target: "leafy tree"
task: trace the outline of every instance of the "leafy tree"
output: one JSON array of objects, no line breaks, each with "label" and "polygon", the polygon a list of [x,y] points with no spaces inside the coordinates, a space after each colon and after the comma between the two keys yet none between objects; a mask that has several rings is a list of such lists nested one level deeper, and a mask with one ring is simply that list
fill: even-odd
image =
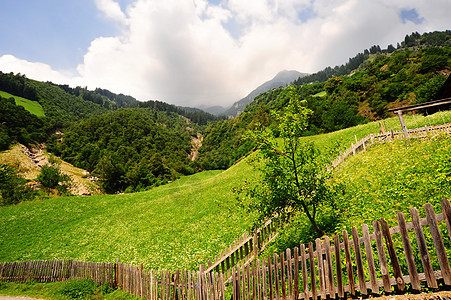
[{"label": "leafy tree", "polygon": [[13,98],[8,99],[0,97],[0,150],[6,150],[13,143],[18,142],[27,145],[31,143],[41,142],[45,140],[46,134],[44,129],[45,125],[41,119],[30,113],[21,106],[16,105]]},{"label": "leafy tree", "polygon": [[422,103],[433,100],[437,94],[440,88],[442,87],[446,80],[446,76],[442,75],[436,75],[430,79],[424,84],[420,86],[415,90],[415,94],[417,98],[417,103]]},{"label": "leafy tree", "polygon": [[0,164],[0,204],[1,206],[14,204],[34,198],[35,192],[31,188],[26,185],[26,180],[18,175],[17,168],[12,167],[5,164]]},{"label": "leafy tree", "polygon": [[324,205],[333,200],[334,194],[333,189],[328,185],[327,181],[329,174],[326,170],[322,157],[313,144],[302,142],[301,138],[308,125],[308,119],[312,111],[301,105],[292,88],[288,88],[286,92],[291,101],[281,114],[274,112],[274,117],[277,121],[279,135],[281,140],[276,139],[274,131],[269,128],[262,128],[247,132],[247,137],[256,142],[259,148],[259,163],[257,167],[261,173],[261,182],[254,184],[248,183],[237,190],[240,203],[249,210],[257,213],[259,223],[278,214],[284,221],[300,213],[304,213],[319,236],[324,233],[317,221],[320,206]]},{"label": "leafy tree", "polygon": [[71,179],[67,174],[63,174],[60,168],[60,163],[57,159],[52,156],[49,160],[49,164],[42,166],[41,171],[37,178],[37,181],[40,182],[43,187],[51,189],[57,189],[60,194],[68,193],[67,192],[71,184]]}]

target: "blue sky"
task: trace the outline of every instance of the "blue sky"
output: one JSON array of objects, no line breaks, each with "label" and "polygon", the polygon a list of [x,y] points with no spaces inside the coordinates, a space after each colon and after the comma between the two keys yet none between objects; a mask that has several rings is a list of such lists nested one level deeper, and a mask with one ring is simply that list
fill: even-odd
[{"label": "blue sky", "polygon": [[348,58],[376,44],[382,47],[402,41],[405,35],[415,31],[421,32],[451,29],[451,1],[447,0],[248,0],[72,0],[22,0],[18,1],[0,0],[0,71],[26,74],[30,78],[84,86],[93,89],[97,87],[107,88],[114,92],[129,94],[141,100],[157,99],[174,104],[191,106],[210,105],[228,106],[283,69],[293,69],[303,72],[315,72],[325,67],[345,63]]}]

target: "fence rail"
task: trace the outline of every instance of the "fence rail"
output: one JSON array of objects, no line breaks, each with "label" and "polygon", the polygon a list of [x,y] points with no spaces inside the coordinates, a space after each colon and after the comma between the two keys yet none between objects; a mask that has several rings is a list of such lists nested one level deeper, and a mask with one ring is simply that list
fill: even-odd
[{"label": "fence rail", "polygon": [[122,263],[118,263],[118,287],[140,298],[155,300],[170,300],[174,299],[189,300],[205,300],[209,299],[214,300],[225,300],[224,291],[225,286],[223,274],[214,273],[205,271],[205,266],[201,266],[200,271],[190,271],[188,270],[171,272],[166,270],[159,271],[149,270],[144,270],[141,263],[140,267]]},{"label": "fence rail", "polygon": [[0,280],[14,282],[25,282],[32,279],[37,282],[49,282],[64,281],[70,279],[79,279],[90,278],[98,284],[100,285],[106,283],[113,287],[116,281],[115,274],[116,267],[114,263],[102,262],[87,262],[72,260],[36,260],[32,261],[6,262],[0,263]]},{"label": "fence rail", "polygon": [[208,263],[207,273],[214,272],[224,274],[226,281],[231,281],[231,268],[239,264],[242,265],[247,265],[253,260],[258,257],[259,252],[263,250],[269,242],[270,243],[277,235],[278,218],[267,221],[260,229],[255,230],[253,236],[248,236],[245,234],[223,251],[221,252],[220,256],[216,256],[214,263],[210,261]]},{"label": "fence rail", "polygon": [[[445,243],[449,246],[451,235],[451,207],[449,201],[445,199],[441,202],[443,212],[436,215],[431,204],[424,205],[426,217],[421,219],[416,208],[410,210],[412,222],[407,223],[404,214],[397,213],[398,226],[389,228],[385,220],[381,219],[372,223],[374,233],[370,234],[368,225],[363,224],[361,237],[356,227],[352,228],[351,240],[345,230],[331,240],[327,235],[324,240],[316,239],[315,244],[309,243],[307,247],[303,244],[293,250],[289,249],[284,253],[255,262],[249,265],[233,269],[233,300],[260,299],[308,299],[317,297],[335,299],[344,297],[346,293],[354,297],[358,292],[362,295],[386,293],[391,293],[393,287],[401,292],[406,291],[406,284],[410,284],[412,290],[420,291],[423,284],[432,289],[438,289],[440,280],[447,286],[451,286],[451,270],[446,250]],[[447,225],[440,229],[439,223],[444,221]],[[447,234],[442,236],[443,229],[447,227]],[[427,231],[422,227],[428,227]]]}]

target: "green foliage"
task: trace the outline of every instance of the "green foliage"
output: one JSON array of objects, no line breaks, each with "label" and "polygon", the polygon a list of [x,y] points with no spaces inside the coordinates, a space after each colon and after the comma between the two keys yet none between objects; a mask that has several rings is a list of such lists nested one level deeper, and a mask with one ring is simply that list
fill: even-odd
[{"label": "green foliage", "polygon": [[418,87],[415,91],[415,94],[417,98],[417,103],[423,103],[435,98],[436,95],[445,82],[447,78],[446,76],[440,75],[435,75],[430,79],[422,85]]},{"label": "green foliage", "polygon": [[35,196],[35,192],[30,189],[26,184],[26,180],[20,177],[17,172],[17,169],[9,166],[5,164],[0,164],[0,205],[3,206],[7,205],[16,204],[20,202],[33,199]]},{"label": "green foliage", "polygon": [[0,97],[0,150],[6,150],[13,143],[18,142],[27,145],[44,141],[46,137],[44,122],[36,116],[27,111],[21,106],[17,106],[13,98],[6,99]]},{"label": "green foliage", "polygon": [[40,182],[43,187],[51,189],[57,189],[60,194],[66,194],[71,185],[71,181],[70,177],[66,174],[62,174],[60,167],[60,162],[56,161],[56,158],[52,157],[49,160],[49,164],[42,166],[41,171],[37,178],[37,181]]},{"label": "green foliage", "polygon": [[18,96],[14,96],[11,94],[1,91],[0,92],[0,97],[2,97],[7,99],[11,98],[11,97],[15,99],[16,106],[17,105],[23,106],[27,111],[28,111],[32,114],[37,116],[38,117],[44,117],[45,115],[44,111],[42,107],[39,103],[39,102],[23,98]]},{"label": "green foliage", "polygon": [[66,281],[64,285],[61,287],[60,292],[61,294],[70,298],[71,299],[87,299],[87,297],[94,294],[97,288],[96,283],[91,279],[75,279]]},{"label": "green foliage", "polygon": [[328,173],[324,167],[324,162],[318,150],[310,143],[301,142],[301,138],[308,125],[308,117],[312,112],[308,109],[303,107],[295,96],[294,88],[287,88],[284,95],[290,99],[282,114],[274,113],[274,117],[277,121],[277,133],[282,141],[275,139],[275,130],[267,128],[257,128],[252,131],[248,131],[247,136],[253,140],[258,146],[259,163],[257,167],[261,174],[261,180],[257,182],[247,183],[237,190],[239,203],[250,211],[257,211],[259,224],[277,215],[286,221],[300,213],[306,216],[319,237],[323,234],[323,229],[319,227],[316,218],[321,206],[326,206],[333,201],[334,195],[333,189],[327,183]]},{"label": "green foliage", "polygon": [[0,71],[0,91],[8,92],[8,93],[28,99],[33,100],[37,100],[37,94],[35,89],[30,85],[28,80],[25,75],[10,73],[4,73]]},{"label": "green foliage", "polygon": [[151,109],[137,108],[133,109],[121,109],[111,113],[99,116],[95,116],[87,120],[74,124],[66,130],[63,141],[50,144],[48,148],[68,162],[101,176],[103,188],[109,193],[123,191],[128,188],[135,191],[163,184],[180,176],[192,173],[194,169],[190,167],[192,163],[188,158],[191,148],[190,132],[186,128],[186,121],[173,113],[155,111]]},{"label": "green foliage", "polygon": [[[71,297],[60,292],[68,289],[66,285],[79,286],[79,290],[88,292],[90,289],[84,289],[80,283],[59,282],[43,283],[37,283],[31,280],[23,283],[0,282],[0,296],[14,296],[32,298],[54,300],[60,300],[81,299]],[[137,298],[122,290],[107,291],[103,286],[95,288],[94,292],[86,296],[81,298],[82,299],[126,300],[132,300]],[[73,281],[81,281],[79,280],[70,280]],[[74,293],[76,297],[78,293]]]}]

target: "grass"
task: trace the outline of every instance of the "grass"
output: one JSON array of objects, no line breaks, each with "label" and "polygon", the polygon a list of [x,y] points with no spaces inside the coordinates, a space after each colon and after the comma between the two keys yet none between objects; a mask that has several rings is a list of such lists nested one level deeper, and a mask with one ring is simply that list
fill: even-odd
[{"label": "grass", "polygon": [[[351,143],[355,143],[356,138],[359,140],[371,134],[376,134],[380,131],[379,126],[380,126],[378,121],[376,121],[329,133],[307,137],[304,139],[312,141],[321,149],[332,149],[337,142],[339,146],[333,154],[333,158],[337,157],[340,151],[344,151],[350,147]],[[418,128],[419,127],[442,124],[451,122],[451,111],[446,111],[440,112],[428,116],[416,115],[404,115],[405,122],[408,129]],[[393,117],[380,121],[388,132],[392,129],[395,131],[402,131],[398,117]]]},{"label": "grass", "polygon": [[328,94],[327,93],[326,91],[323,91],[319,92],[312,96],[315,97],[324,97]]},{"label": "grass", "polygon": [[87,197],[68,197],[47,199],[43,201],[26,202],[18,205],[0,208],[0,261],[7,261],[62,258],[70,258],[89,261],[121,261],[131,263],[143,263],[146,268],[160,269],[164,268],[173,270],[186,268],[195,269],[211,260],[246,230],[251,221],[251,216],[235,209],[231,209],[234,196],[231,189],[244,180],[251,180],[253,175],[248,164],[243,162],[225,171],[209,171],[182,178],[173,183],[140,193],[116,195],[99,195]]},{"label": "grass", "polygon": [[[62,293],[62,290],[67,286],[68,282],[39,283],[32,281],[24,283],[14,283],[0,282],[0,296],[10,296],[31,297],[40,299],[55,300],[67,300],[72,299]],[[137,298],[121,290],[115,290],[110,293],[103,294],[98,288],[93,294],[83,299],[126,300],[132,300]]]},{"label": "grass", "polygon": [[340,231],[351,226],[359,226],[364,223],[370,224],[374,220],[384,217],[392,227],[396,224],[396,212],[408,213],[410,208],[416,207],[421,211],[425,203],[433,204],[437,212],[441,212],[440,203],[441,198],[451,198],[451,138],[443,135],[438,135],[425,139],[399,140],[394,142],[381,144],[372,147],[366,152],[351,157],[347,160],[334,171],[335,180],[345,186],[346,193],[340,203],[343,216],[342,225],[336,230]]},{"label": "grass", "polygon": [[11,97],[15,99],[15,101],[16,105],[20,105],[22,106],[28,111],[32,114],[33,114],[39,117],[44,117],[45,115],[44,111],[40,103],[39,102],[27,99],[17,96],[15,96],[6,92],[0,91],[0,97],[7,98],[7,99],[11,98]]}]

